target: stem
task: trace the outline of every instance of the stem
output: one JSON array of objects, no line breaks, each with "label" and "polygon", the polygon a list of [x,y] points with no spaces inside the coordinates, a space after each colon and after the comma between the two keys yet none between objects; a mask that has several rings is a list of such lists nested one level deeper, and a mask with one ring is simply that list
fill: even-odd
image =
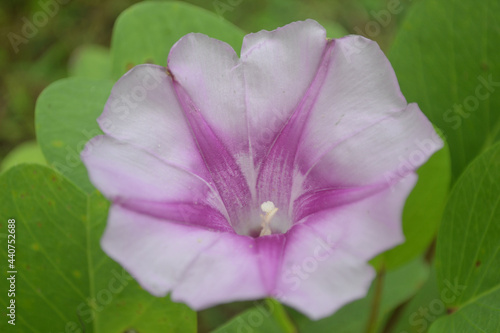
[{"label": "stem", "polygon": [[383,287],[385,276],[385,268],[381,266],[381,268],[377,275],[375,282],[375,293],[372,304],[370,315],[367,326],[366,333],[375,333],[377,329],[378,317],[380,309],[380,304],[382,299],[382,295]]},{"label": "stem", "polygon": [[436,235],[432,240],[424,254],[424,260],[425,260],[427,264],[432,265],[433,260],[435,255],[436,247],[436,240],[437,242]]},{"label": "stem", "polygon": [[395,309],[386,322],[386,323],[382,332],[387,333],[392,333],[395,328],[395,327],[399,320],[403,312],[409,304],[410,300],[408,300],[401,304]]},{"label": "stem", "polygon": [[273,309],[272,314],[274,318],[284,332],[289,333],[296,333],[297,329],[296,328],[285,309],[278,301],[270,298],[269,298],[264,301],[269,304],[267,305]]}]

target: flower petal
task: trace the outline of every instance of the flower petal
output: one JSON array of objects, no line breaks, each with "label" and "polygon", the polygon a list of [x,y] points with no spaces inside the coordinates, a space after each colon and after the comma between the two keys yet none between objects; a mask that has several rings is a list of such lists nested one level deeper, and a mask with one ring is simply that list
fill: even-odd
[{"label": "flower petal", "polygon": [[138,280],[142,287],[157,296],[164,296],[170,291],[173,300],[185,302],[196,310],[220,303],[246,299],[252,299],[266,296],[254,254],[252,238],[233,234],[212,232],[159,219],[131,211],[114,204],[110,210],[109,220],[101,244],[105,252],[112,258],[121,263],[132,276]]},{"label": "flower petal", "polygon": [[[147,211],[157,216],[168,217],[177,222],[193,224],[218,230],[232,230],[224,217],[225,209],[216,191],[202,178],[188,171],[172,165],[157,157],[129,144],[121,142],[107,136],[100,136],[91,140],[82,154],[82,158],[88,170],[91,181],[112,201],[121,204],[137,211]],[[196,216],[201,215],[218,217],[213,219],[204,218],[197,220]]]},{"label": "flower petal", "polygon": [[[351,187],[384,183],[388,186],[402,178],[422,165],[436,151],[442,148],[443,142],[436,133],[432,125],[415,104],[410,104],[405,110],[389,116],[346,138],[337,138],[334,133],[330,135],[333,143],[323,155],[310,149],[298,153],[301,159],[301,165],[309,168],[306,172],[308,178],[305,182],[304,187],[309,189],[335,186],[340,187]],[[307,145],[305,140],[303,148]]]},{"label": "flower petal", "polygon": [[[415,104],[408,105],[401,93],[393,69],[385,56],[376,43],[359,36],[348,36],[335,41],[335,46],[331,52],[331,65],[304,131],[297,156],[297,162],[302,173],[318,180],[324,185],[324,180],[328,179],[329,185],[344,186],[363,185],[383,180],[384,174],[396,170],[402,159],[407,159],[417,150],[422,156],[407,172],[415,170],[429,158],[434,152],[442,147],[442,141],[437,137],[431,124]],[[422,152],[421,145],[430,140],[435,141]]]},{"label": "flower petal", "polygon": [[417,179],[416,174],[411,173],[394,185],[362,200],[323,211],[308,218],[303,222],[313,228],[319,233],[328,233],[329,229],[342,230],[342,244],[352,253],[356,254],[360,260],[368,260],[378,254],[403,242],[404,238],[401,220],[403,209],[406,199],[416,183]]},{"label": "flower petal", "polygon": [[[169,56],[169,68],[174,76],[174,88],[178,99],[186,117],[208,170],[226,208],[230,223],[237,232],[244,233],[249,212],[254,206],[248,180],[243,171],[252,169],[248,163],[248,142],[246,128],[246,120],[243,99],[244,94],[242,83],[241,71],[238,66],[238,58],[232,49],[226,44],[201,34],[188,34],[173,46]],[[238,161],[238,157],[243,160]]]},{"label": "flower petal", "polygon": [[304,218],[310,215],[326,209],[330,209],[362,200],[369,196],[386,189],[391,185],[387,183],[380,183],[348,188],[337,187],[327,188],[320,188],[316,190],[312,190],[305,193],[296,199],[293,206],[293,222],[297,223]]},{"label": "flower petal", "polygon": [[312,19],[301,22],[295,22],[273,31],[262,31],[245,36],[241,53],[245,82],[247,112],[249,116],[249,128],[252,148],[256,166],[262,161],[271,145],[313,81],[321,62],[323,53],[327,43],[325,29]]},{"label": "flower petal", "polygon": [[248,152],[248,141],[243,75],[237,54],[228,44],[199,33],[190,33],[179,40],[172,48],[168,57],[168,67],[175,79],[184,90],[194,104],[204,120],[217,136],[234,155],[243,151]]},{"label": "flower petal", "polygon": [[209,181],[209,176],[178,101],[174,90],[171,77],[168,76],[164,67],[153,65],[138,65],[125,74],[114,86],[103,113],[98,120],[100,126],[104,133],[122,142],[126,142],[157,156],[161,159],[195,173]]},{"label": "flower petal", "polygon": [[246,236],[219,233],[217,242],[202,252],[198,256],[190,265],[189,269],[183,277],[182,282],[172,291],[172,300],[185,302],[193,308],[198,310],[217,304],[240,300],[257,299],[267,296],[267,292],[263,282],[254,249],[254,239]]},{"label": "flower petal", "polygon": [[298,309],[314,319],[325,317],[347,303],[365,295],[374,275],[373,270],[365,262],[371,258],[389,248],[401,243],[404,239],[401,226],[401,216],[405,200],[414,186],[417,178],[415,174],[411,174],[391,188],[357,202],[327,210],[310,216],[302,223],[294,226],[289,233],[283,261],[283,267],[279,290],[283,302]]},{"label": "flower petal", "polygon": [[[289,206],[292,189],[295,157],[303,128],[323,81],[330,62],[326,56],[333,43],[326,41],[324,29],[312,20],[292,24],[273,32],[262,32],[251,35],[245,39],[242,56],[247,86],[247,100],[250,117],[250,123],[252,146],[255,162],[260,167],[256,185],[259,202],[270,200],[283,209],[289,210]],[[258,104],[264,100],[271,101],[282,109],[277,118],[279,123],[267,142],[261,140],[262,131],[269,122],[260,116],[271,117],[276,113],[271,104]],[[270,82],[272,89],[267,89]]]},{"label": "flower petal", "polygon": [[346,304],[365,295],[375,274],[373,268],[333,242],[327,243],[322,239],[329,234],[323,235],[317,233],[306,225],[297,225],[290,232],[287,238],[287,244],[276,298],[281,302],[295,308],[304,313],[314,320],[328,316]]}]

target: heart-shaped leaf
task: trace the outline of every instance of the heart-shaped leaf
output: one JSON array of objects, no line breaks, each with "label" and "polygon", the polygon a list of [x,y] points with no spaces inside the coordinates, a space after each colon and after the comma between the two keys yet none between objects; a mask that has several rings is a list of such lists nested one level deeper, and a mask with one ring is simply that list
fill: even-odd
[{"label": "heart-shaped leaf", "polygon": [[48,163],[89,194],[95,189],[88,179],[87,171],[80,159],[80,153],[91,138],[102,133],[96,120],[101,113],[113,85],[111,81],[80,78],[70,78],[57,81],[46,88],[38,98],[36,106],[36,128],[38,141]]},{"label": "heart-shaped leaf", "polygon": [[[0,231],[7,232],[8,219],[15,220],[15,243],[9,244],[15,246],[15,257],[10,271],[15,271],[15,296],[0,298],[3,319],[0,323],[0,332],[10,332],[12,327],[7,321],[8,306],[11,299],[15,299],[15,328],[20,332],[84,332],[88,333],[159,332],[194,332],[196,328],[196,314],[184,305],[172,303],[168,298],[157,298],[144,291],[124,270],[101,250],[99,240],[105,226],[108,203],[97,191],[87,195],[55,171],[43,166],[23,164],[10,169],[0,176]],[[7,238],[2,238],[0,257],[3,263],[8,263]],[[9,274],[2,270],[0,282],[0,290],[9,291]]]}]

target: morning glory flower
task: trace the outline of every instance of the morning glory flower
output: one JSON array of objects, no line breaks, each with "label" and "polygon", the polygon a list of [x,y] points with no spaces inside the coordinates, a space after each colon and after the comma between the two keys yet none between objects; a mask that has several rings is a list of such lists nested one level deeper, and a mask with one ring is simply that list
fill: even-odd
[{"label": "morning glory flower", "polygon": [[171,48],[167,66],[141,65],[134,67],[116,83],[98,121],[104,134],[90,141],[82,156],[92,182],[112,203],[105,232],[101,244],[106,253],[126,268],[144,289],[157,296],[171,295],[172,300],[182,302],[197,310],[226,302],[274,297],[315,319],[329,315],[345,304],[365,295],[375,274],[367,261],[375,255],[404,241],[400,219],[404,203],[416,181],[415,170],[442,146],[431,124],[415,104],[408,104],[401,93],[392,67],[376,43],[359,36],[328,40],[324,28],[314,21],[294,22],[274,31],[263,31],[245,36],[240,58],[228,44],[197,33],[185,35]]}]

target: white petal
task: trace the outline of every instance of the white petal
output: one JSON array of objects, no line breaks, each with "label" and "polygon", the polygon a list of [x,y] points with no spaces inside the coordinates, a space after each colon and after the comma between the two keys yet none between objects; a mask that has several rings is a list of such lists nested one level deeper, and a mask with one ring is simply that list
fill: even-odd
[{"label": "white petal", "polygon": [[82,154],[82,158],[88,170],[91,181],[111,200],[122,199],[138,199],[154,201],[209,201],[214,203],[218,202],[217,195],[206,181],[191,172],[169,164],[156,156],[146,152],[127,143],[121,142],[107,136],[100,136],[91,140]]},{"label": "white petal", "polygon": [[404,241],[401,225],[401,219],[404,203],[416,181],[416,176],[412,174],[390,188],[363,200],[312,215],[302,223],[293,227],[287,238],[279,291],[281,301],[296,308],[313,319],[317,319],[329,315],[352,300],[365,296],[374,275],[373,269],[365,262],[376,255]]},{"label": "white petal", "polygon": [[168,162],[194,172],[207,179],[209,178],[198,150],[174,91],[171,78],[166,74],[166,68],[154,65],[140,65],[133,68],[116,83],[107,102],[103,113],[98,120],[100,126],[106,134],[120,141],[126,142],[153,154]]},{"label": "white petal", "polygon": [[107,228],[101,242],[104,251],[112,258],[121,263],[132,276],[138,280],[142,287],[157,296],[164,296],[171,290],[173,300],[185,302],[194,309],[198,310],[215,304],[251,298],[265,297],[265,292],[251,245],[254,241],[250,238],[233,234],[213,232],[173,223],[130,211],[114,204],[111,209]]},{"label": "white petal", "polygon": [[168,59],[168,68],[173,74],[176,80],[187,93],[204,119],[216,134],[235,155],[242,150],[248,150],[248,142],[243,81],[243,75],[237,54],[228,44],[198,33],[192,33],[183,37],[172,47]]},{"label": "white petal", "polygon": [[247,111],[249,115],[249,123],[251,143],[254,155],[257,159],[261,159],[269,146],[301,99],[314,78],[327,42],[325,29],[312,19],[302,22],[295,22],[273,31],[263,31],[245,36],[241,52],[245,81]]},{"label": "white petal", "polygon": [[434,152],[442,147],[442,141],[436,134],[431,124],[415,104],[407,105],[400,91],[395,74],[389,62],[376,43],[359,36],[349,36],[336,40],[330,55],[331,59],[328,72],[305,127],[297,157],[297,161],[302,172],[321,180],[328,179],[329,185],[344,186],[353,186],[382,181],[387,174],[392,173],[406,160],[411,159],[407,173],[416,169],[426,161]]}]

